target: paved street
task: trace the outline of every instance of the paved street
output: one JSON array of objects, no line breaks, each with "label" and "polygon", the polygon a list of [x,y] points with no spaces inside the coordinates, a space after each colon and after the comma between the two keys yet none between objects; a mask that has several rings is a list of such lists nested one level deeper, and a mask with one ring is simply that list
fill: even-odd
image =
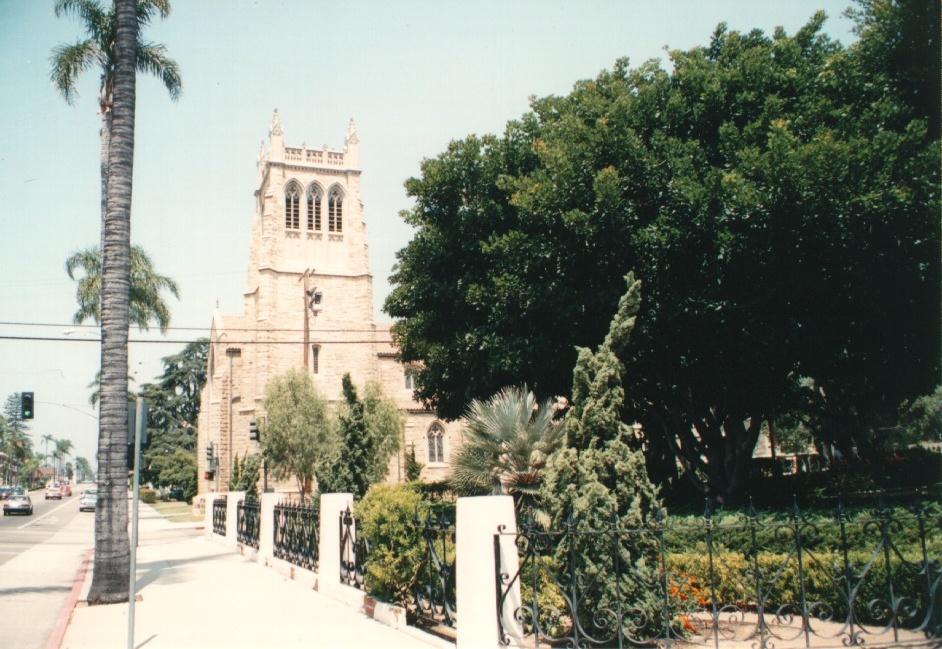
[{"label": "paved street", "polygon": [[34,516],[0,516],[0,622],[0,646],[21,649],[43,649],[71,589],[78,569],[85,554],[94,544],[94,514],[78,512],[80,489],[73,496],[57,500],[44,501],[41,491],[30,494],[34,504]]},{"label": "paved street", "polygon": [[[37,544],[41,543],[63,528],[78,514],[78,499],[84,487],[76,487],[73,497],[65,497],[61,500],[45,500],[42,490],[30,492],[34,510],[33,516],[14,515],[0,517],[0,566]],[[88,512],[82,516],[94,517],[94,513]],[[93,488],[92,484],[86,487]]]}]

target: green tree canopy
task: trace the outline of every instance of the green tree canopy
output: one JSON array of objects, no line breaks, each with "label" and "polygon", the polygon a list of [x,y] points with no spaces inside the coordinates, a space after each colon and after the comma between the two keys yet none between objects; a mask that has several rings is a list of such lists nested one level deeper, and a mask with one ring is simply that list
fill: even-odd
[{"label": "green tree canopy", "polygon": [[488,397],[503,385],[527,383],[542,397],[568,393],[578,347],[590,347],[605,335],[607,321],[623,290],[622,277],[632,270],[646,287],[631,342],[626,351],[625,402],[619,418],[642,423],[652,475],[662,482],[675,480],[678,459],[695,486],[716,497],[728,496],[740,481],[764,420],[807,405],[798,382],[811,379],[824,400],[810,412],[812,432],[821,440],[866,451],[876,429],[895,419],[899,402],[929,392],[939,381],[939,145],[928,122],[931,109],[915,107],[893,84],[913,88],[940,69],[932,21],[920,32],[928,44],[902,68],[885,66],[899,54],[871,56],[876,31],[888,52],[900,47],[900,29],[918,22],[889,19],[920,12],[932,2],[869,2],[859,5],[859,42],[845,48],[820,33],[826,16],[818,13],[794,35],[732,32],[720,24],[707,46],[670,52],[670,73],[651,60],[632,70],[626,60],[573,88],[568,96],[533,99],[531,112],[508,124],[503,136],[467,137],[421,165],[422,175],[405,183],[416,205],[403,216],[416,230],[413,241],[399,253],[385,310],[399,320],[392,330],[403,361],[419,363],[416,394],[445,417],[456,418],[471,399]]},{"label": "green tree canopy", "polygon": [[349,374],[345,374],[342,380],[343,402],[337,415],[337,421],[342,447],[336,463],[321,478],[319,488],[320,492],[351,492],[358,499],[363,497],[371,485],[381,482],[388,473],[390,459],[399,449],[404,424],[395,403],[383,395],[379,384],[367,383],[364,396],[360,398]]},{"label": "green tree canopy", "polygon": [[296,481],[299,493],[304,495],[307,486],[321,479],[326,479],[328,469],[336,464],[341,446],[341,441],[335,425],[328,413],[326,400],[316,390],[308,374],[304,370],[293,369],[270,380],[266,386],[263,402],[266,418],[260,426],[260,444],[269,470],[279,479],[293,477]]}]

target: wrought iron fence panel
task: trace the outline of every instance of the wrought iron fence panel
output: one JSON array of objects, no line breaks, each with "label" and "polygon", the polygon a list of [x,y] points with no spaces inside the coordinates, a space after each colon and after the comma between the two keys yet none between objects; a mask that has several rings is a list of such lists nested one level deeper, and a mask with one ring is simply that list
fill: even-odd
[{"label": "wrought iron fence panel", "polygon": [[717,515],[708,509],[694,520],[673,521],[661,514],[644,529],[621,529],[613,516],[609,523],[589,530],[570,519],[562,530],[545,530],[527,521],[514,535],[519,559],[519,570],[509,575],[499,558],[501,529],[495,535],[498,610],[503,612],[514,587],[520,586],[521,604],[512,614],[515,626],[500,616],[500,639],[510,645],[513,633],[522,631],[533,645],[583,647],[670,646],[692,640],[719,648],[726,641],[746,641],[756,648],[770,648],[785,641],[810,646],[826,641],[847,646],[881,643],[914,644],[938,640],[942,634],[942,517],[919,506],[908,512],[884,508],[850,515],[840,507],[832,518],[810,517],[796,506],[784,514],[761,516],[752,508],[739,515]]},{"label": "wrought iron fence panel", "polygon": [[259,545],[260,511],[260,502],[252,500],[244,500],[237,505],[237,539],[239,543],[258,549]]},{"label": "wrought iron fence panel", "polygon": [[280,503],[274,507],[274,553],[276,557],[303,568],[317,572],[319,568],[319,507],[312,505]]},{"label": "wrought iron fence panel", "polygon": [[349,507],[340,513],[339,521],[340,529],[340,579],[342,583],[363,590],[365,581],[365,562],[369,552],[369,544],[367,540],[357,533],[357,521]]},{"label": "wrought iron fence panel", "polygon": [[431,624],[440,624],[457,629],[455,528],[443,511],[436,514],[429,512],[424,520],[420,519],[417,510],[412,523],[422,532],[425,543],[425,555],[418,569],[416,585],[413,591],[410,606],[416,616]]},{"label": "wrought iron fence panel", "polygon": [[212,510],[213,530],[214,534],[225,536],[226,532],[227,504],[227,498],[215,498],[212,504],[213,509]]}]

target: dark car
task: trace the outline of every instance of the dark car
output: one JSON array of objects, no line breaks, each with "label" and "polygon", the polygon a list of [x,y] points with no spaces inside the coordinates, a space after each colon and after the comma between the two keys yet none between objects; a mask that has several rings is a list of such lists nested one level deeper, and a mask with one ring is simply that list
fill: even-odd
[{"label": "dark car", "polygon": [[13,495],[3,503],[3,510],[4,516],[16,513],[21,513],[27,515],[33,515],[33,507],[29,496],[24,494],[25,495]]},{"label": "dark car", "polygon": [[10,498],[13,493],[13,487],[0,487],[0,500],[6,500]]}]

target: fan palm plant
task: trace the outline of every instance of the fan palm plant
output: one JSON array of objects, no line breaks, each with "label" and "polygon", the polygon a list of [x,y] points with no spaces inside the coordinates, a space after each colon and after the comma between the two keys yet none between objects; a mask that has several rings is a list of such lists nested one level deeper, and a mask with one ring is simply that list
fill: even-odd
[{"label": "fan palm plant", "polygon": [[517,512],[524,516],[532,516],[540,524],[547,522],[547,518],[537,500],[547,458],[563,444],[565,437],[562,421],[556,418],[557,408],[552,398],[539,403],[533,393],[524,388],[506,387],[487,401],[473,400],[465,414],[467,425],[464,444],[453,456],[449,483],[457,495],[507,494],[513,496]]}]

